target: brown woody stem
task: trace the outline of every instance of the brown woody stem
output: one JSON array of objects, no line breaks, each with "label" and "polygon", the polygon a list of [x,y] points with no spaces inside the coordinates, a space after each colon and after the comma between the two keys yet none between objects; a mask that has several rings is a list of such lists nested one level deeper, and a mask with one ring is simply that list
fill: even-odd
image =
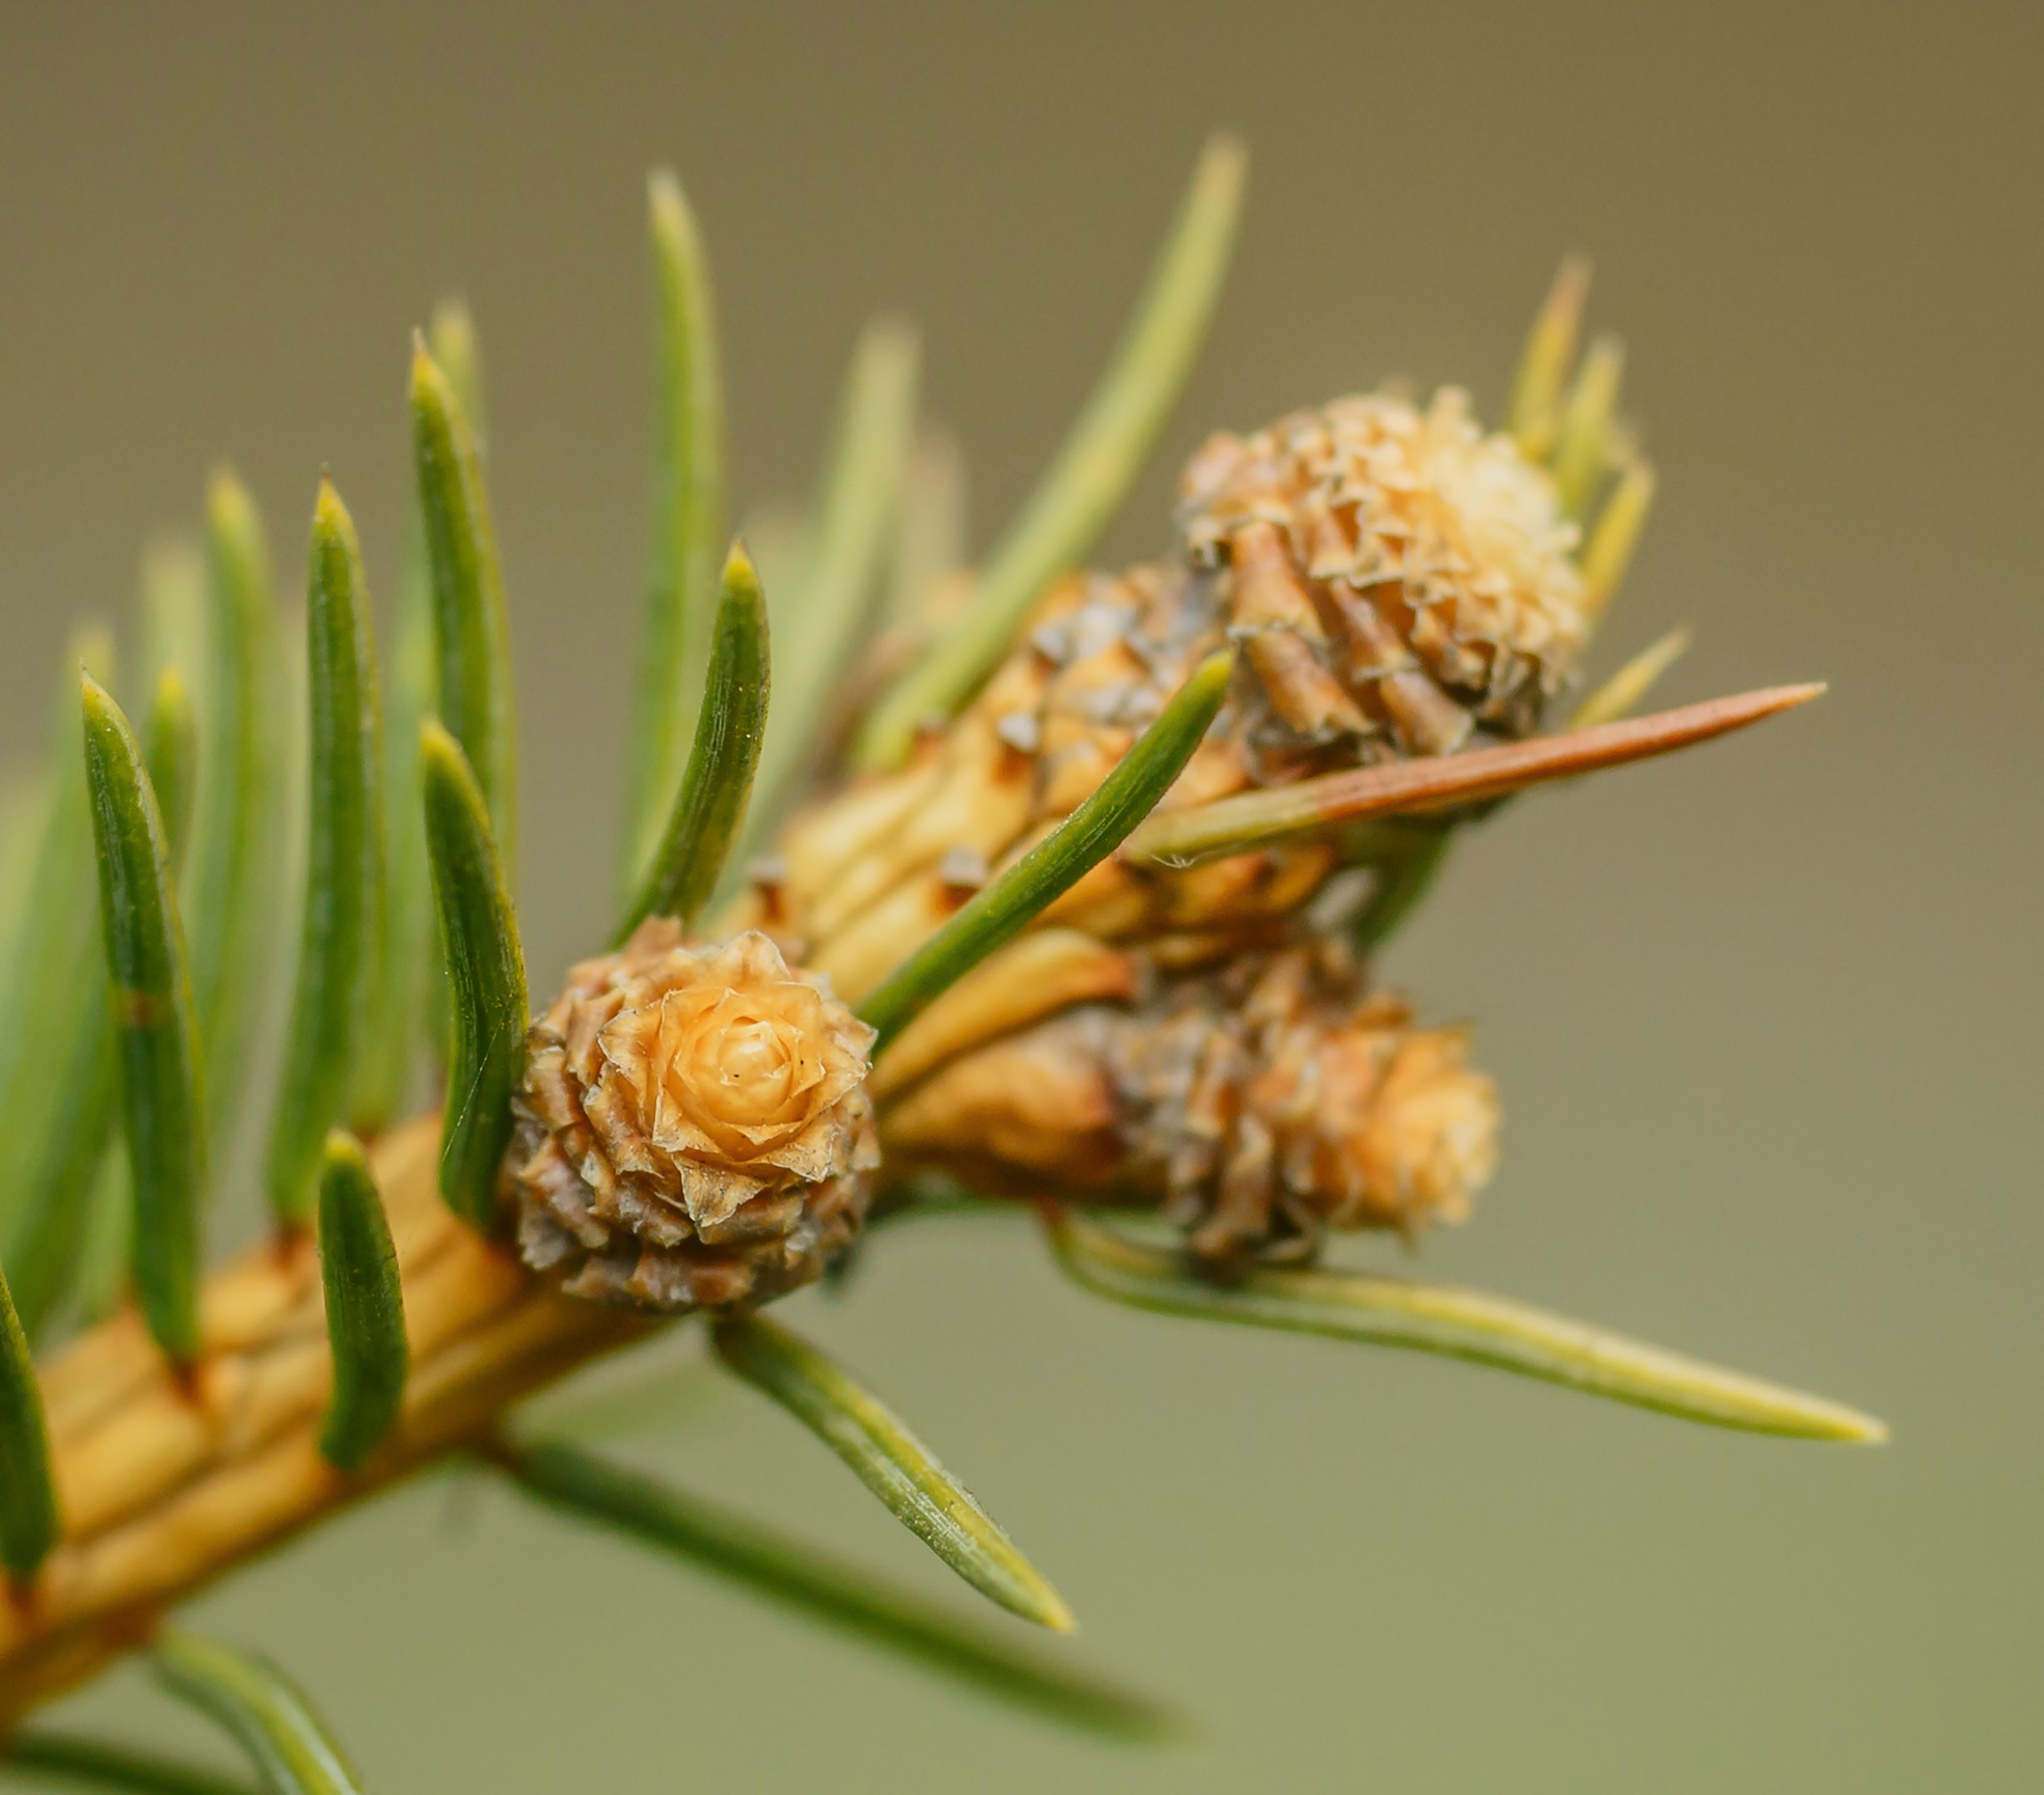
[{"label": "brown woody stem", "polygon": [[116,1656],[146,1641],[162,1609],[353,1501],[483,1437],[505,1408],[598,1354],[643,1337],[647,1320],[565,1298],[527,1273],[511,1253],[455,1219],[435,1193],[437,1118],[423,1118],[384,1137],[373,1160],[398,1248],[412,1365],[402,1412],[388,1440],[357,1475],[343,1476],[325,1461],[316,1444],[332,1381],[317,1263],[308,1238],[282,1252],[266,1241],[214,1272],[202,1293],[199,1354],[182,1384],[130,1310],[78,1339],[45,1369],[43,1379],[64,1536],[24,1599],[0,1606],[0,1726],[94,1675]]}]

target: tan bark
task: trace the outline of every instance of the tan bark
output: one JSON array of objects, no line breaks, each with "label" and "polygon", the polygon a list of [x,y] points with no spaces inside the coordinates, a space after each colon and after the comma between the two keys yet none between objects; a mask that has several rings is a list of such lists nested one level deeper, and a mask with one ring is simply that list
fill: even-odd
[{"label": "tan bark", "polygon": [[373,1156],[402,1271],[412,1367],[402,1414],[390,1439],[360,1474],[343,1477],[320,1458],[315,1444],[331,1382],[320,1277],[310,1240],[259,1246],[215,1271],[202,1297],[202,1354],[186,1378],[174,1374],[130,1310],[76,1340],[47,1368],[43,1378],[64,1536],[34,1586],[0,1609],[0,1722],[71,1688],[147,1637],[162,1609],[353,1501],[486,1434],[506,1407],[598,1354],[643,1336],[648,1320],[565,1298],[524,1270],[511,1251],[476,1234],[445,1209],[435,1188],[438,1119],[424,1117],[386,1136]]}]

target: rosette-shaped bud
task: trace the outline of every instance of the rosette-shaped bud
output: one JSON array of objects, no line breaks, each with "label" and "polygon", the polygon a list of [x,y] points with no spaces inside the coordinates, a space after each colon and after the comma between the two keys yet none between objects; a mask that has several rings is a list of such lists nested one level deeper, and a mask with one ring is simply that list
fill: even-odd
[{"label": "rosette-shaped bud", "polygon": [[1216,1262],[1311,1258],[1327,1231],[1389,1227],[1412,1235],[1434,1220],[1460,1221],[1494,1168],[1498,1112],[1493,1082],[1467,1066],[1464,1030],[1414,1028],[1408,1006],[1391,994],[1368,991],[1360,968],[1341,947],[1322,943],[1239,958],[1210,971],[1170,978],[1135,1001],[1087,1003],[959,1055],[883,1104],[882,1127],[891,1172],[919,1164],[952,1172],[979,1186],[1023,1195],[1047,1189],[1119,1204],[1158,1204],[1201,1255]]},{"label": "rosette-shaped bud", "polygon": [[1592,621],[1577,554],[1580,530],[1563,508],[1554,478],[1508,434],[1481,430],[1462,389],[1443,387],[1424,409],[1387,394],[1352,396],[1293,415],[1247,436],[1218,434],[1196,456],[1182,478],[1179,527],[1190,557],[1219,577],[1221,605],[1243,643],[1274,725],[1306,743],[1351,739],[1377,754],[1437,754],[1459,749],[1478,725],[1516,737],[1537,727],[1543,703],[1574,670]]},{"label": "rosette-shaped bud", "polygon": [[773,941],[751,932],[722,945],[687,943],[671,920],[644,923],[619,952],[577,964],[554,1006],[531,1030],[510,1166],[523,1256],[534,1268],[564,1268],[569,1293],[606,1303],[668,1312],[757,1303],[815,1278],[862,1223],[879,1148],[864,1082],[873,1034],[833,996],[827,980],[788,966]]}]

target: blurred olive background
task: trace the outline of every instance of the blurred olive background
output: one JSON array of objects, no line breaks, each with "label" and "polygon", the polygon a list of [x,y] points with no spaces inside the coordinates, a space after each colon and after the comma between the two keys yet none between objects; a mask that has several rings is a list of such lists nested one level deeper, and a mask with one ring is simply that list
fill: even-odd
[{"label": "blurred olive background", "polygon": [[[254,487],[294,587],[318,468],[331,466],[387,592],[404,515],[406,332],[450,290],[473,302],[489,358],[493,471],[523,689],[527,942],[541,986],[602,927],[642,554],[647,396],[642,178],[671,161],[700,208],[721,289],[740,505],[808,489],[852,337],[876,308],[904,309],[926,328],[930,403],[965,439],[983,546],[1055,445],[1111,340],[1206,131],[1236,127],[1253,148],[1251,210],[1211,351],[1108,557],[1161,547],[1172,470],[1201,436],[1396,375],[1468,383],[1494,417],[1527,321],[1563,250],[1598,258],[1593,319],[1628,336],[1629,404],[1663,471],[1662,500],[1600,664],[1684,622],[1699,632],[1670,700],[1796,678],[1834,682],[1822,703],[1737,741],[1522,804],[1469,842],[1387,965],[1434,1017],[1473,1016],[1508,1106],[1504,1167],[1471,1228],[1430,1238],[1417,1263],[1865,1404],[1894,1423],[1887,1450],[1830,1450],[1704,1431],[1452,1364],[1136,1316],[1061,1285],[1020,1223],[941,1223],[887,1239],[848,1291],[790,1305],[937,1441],[1081,1611],[1080,1652],[1179,1700],[1205,1738],[1151,1754],[1067,1735],[488,1490],[415,1488],[237,1577],[195,1610],[208,1628],[269,1648],[314,1688],[380,1789],[2018,1790],[2044,1774],[2040,1520],[2036,697],[2043,649],[2043,12],[2020,5],[705,6],[8,8],[0,17],[0,746],[33,749],[69,624],[125,610],[145,537],[194,524],[208,466],[228,456]],[[646,1454],[677,1476],[969,1602],[805,1435],[743,1392]],[[209,1743],[128,1671],[74,1708],[142,1737]]]}]

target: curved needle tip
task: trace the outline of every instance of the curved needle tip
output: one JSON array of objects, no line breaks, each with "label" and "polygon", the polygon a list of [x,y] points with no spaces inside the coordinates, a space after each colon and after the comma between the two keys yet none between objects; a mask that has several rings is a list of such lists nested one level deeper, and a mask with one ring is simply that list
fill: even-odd
[{"label": "curved needle tip", "polygon": [[227,525],[244,526],[253,517],[254,503],[247,488],[230,465],[224,461],[215,466],[209,476],[206,502],[210,520],[217,528]]},{"label": "curved needle tip", "polygon": [[466,757],[458,741],[437,717],[429,714],[420,720],[420,743],[421,753],[445,769],[460,767],[466,770]]},{"label": "curved needle tip", "polygon": [[1221,129],[1211,135],[1203,145],[1196,178],[1202,181],[1225,179],[1239,183],[1246,171],[1248,152],[1246,139],[1238,132]]},{"label": "curved needle tip", "polygon": [[676,170],[663,165],[650,169],[647,177],[647,198],[655,228],[672,235],[687,231],[692,228],[687,215],[688,209],[686,192]]},{"label": "curved needle tip", "polygon": [[1440,810],[1500,798],[1518,790],[1670,753],[1756,724],[1816,698],[1828,689],[1822,682],[1770,688],[1519,743],[1357,769],[1223,799],[1200,808],[1152,818],[1131,834],[1123,851],[1131,856],[1175,866],[1266,848],[1290,840],[1313,836],[1373,818]]},{"label": "curved needle tip", "polygon": [[428,340],[441,341],[451,336],[465,340],[472,336],[476,328],[473,315],[465,296],[457,291],[444,294],[435,305]]},{"label": "curved needle tip", "polygon": [[755,1317],[718,1323],[711,1339],[726,1365],[788,1409],[835,1453],[900,1520],[969,1584],[1009,1611],[1056,1632],[1070,1632],[1077,1626],[1070,1609],[974,1496],[938,1460],[895,1414],[817,1349],[773,1323]]}]

